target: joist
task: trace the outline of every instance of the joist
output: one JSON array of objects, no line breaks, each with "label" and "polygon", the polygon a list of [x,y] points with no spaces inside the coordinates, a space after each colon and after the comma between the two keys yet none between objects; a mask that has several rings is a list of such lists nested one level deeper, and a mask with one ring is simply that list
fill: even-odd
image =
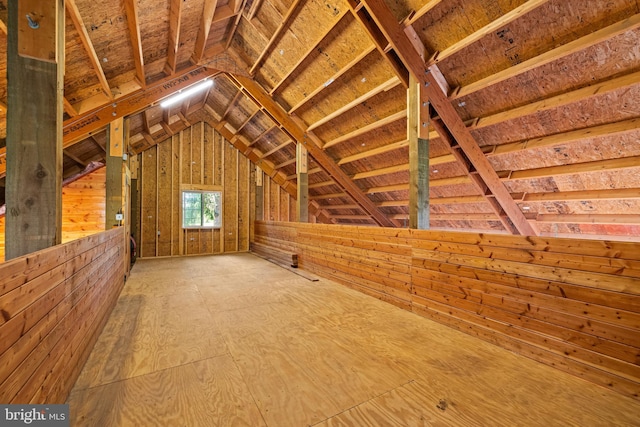
[{"label": "joist", "polygon": [[202,16],[197,35],[194,51],[192,55],[192,63],[198,64],[202,60],[213,21],[216,11],[218,0],[205,0],[204,3]]},{"label": "joist", "polygon": [[140,30],[138,3],[136,0],[124,0],[125,11],[127,18],[129,33],[133,51],[133,59],[136,69],[136,77],[142,87],[146,87],[146,79],[144,58]]},{"label": "joist", "polygon": [[338,161],[338,165],[342,165],[377,155],[382,154],[401,149],[408,146],[408,141],[405,139],[399,141],[388,144],[369,150],[356,154],[344,157]]},{"label": "joist", "polygon": [[351,132],[344,134],[339,137],[327,142],[323,145],[323,149],[326,149],[338,144],[349,140],[380,128],[399,120],[407,118],[407,114],[406,110],[401,110],[401,111],[394,113],[377,121],[361,127]]},{"label": "joist", "polygon": [[72,20],[85,49],[88,57],[97,76],[103,91],[110,99],[114,97],[104,72],[101,64],[88,33],[86,27],[74,0],[67,0],[65,3],[66,8]]},{"label": "joist", "polygon": [[166,75],[172,75],[176,72],[178,51],[180,46],[181,25],[183,1],[179,0],[170,0],[169,29],[168,34],[167,62],[165,68]]}]

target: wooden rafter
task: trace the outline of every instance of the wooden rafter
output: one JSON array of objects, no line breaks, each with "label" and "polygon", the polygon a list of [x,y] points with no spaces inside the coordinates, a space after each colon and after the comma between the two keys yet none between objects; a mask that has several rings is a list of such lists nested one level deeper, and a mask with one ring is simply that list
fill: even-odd
[{"label": "wooden rafter", "polygon": [[146,76],[144,66],[144,59],[142,47],[137,0],[124,0],[125,9],[128,23],[128,27],[133,50],[133,58],[136,69],[136,76],[140,85],[144,88],[146,85]]},{"label": "wooden rafter", "polygon": [[281,86],[295,71],[317,48],[333,30],[348,13],[346,10],[340,11],[340,13],[336,21],[332,27],[322,34],[315,44],[311,45],[304,54],[300,57],[296,63],[292,65],[284,75],[280,77],[280,79],[269,92],[272,96]]},{"label": "wooden rafter", "polygon": [[294,0],[290,7],[285,15],[274,33],[267,43],[267,44],[253,65],[250,69],[249,74],[254,75],[257,69],[262,63],[265,58],[270,52],[271,48],[278,39],[283,31],[287,28],[291,20],[297,12],[299,7],[303,2],[305,0]]},{"label": "wooden rafter", "polygon": [[335,193],[316,195],[310,196],[310,199],[317,200],[336,199],[345,198],[349,198],[349,197],[346,193],[342,192],[337,192],[339,193]]},{"label": "wooden rafter", "polygon": [[261,106],[291,135],[293,140],[306,146],[311,156],[339,186],[343,188],[355,202],[362,206],[363,210],[373,217],[379,225],[391,227],[396,225],[384,215],[351,179],[345,174],[337,164],[322,151],[320,139],[306,128],[301,121],[296,121],[278,104],[272,98],[264,89],[251,79],[240,76],[228,76],[239,87],[244,88],[249,96],[260,106]]},{"label": "wooden rafter", "polygon": [[391,166],[373,170],[369,170],[365,172],[356,173],[350,176],[352,180],[357,180],[379,176],[408,171],[409,169],[409,163]]},{"label": "wooden rafter", "polygon": [[292,164],[295,164],[295,158],[291,159],[290,159],[275,166],[276,169],[281,169]]},{"label": "wooden rafter", "polygon": [[325,181],[312,184],[309,185],[309,189],[313,189],[326,187],[334,185],[336,185],[336,182],[333,180],[327,180],[329,181]]},{"label": "wooden rafter", "polygon": [[239,89],[227,106],[223,114],[222,115],[222,120],[225,120],[227,116],[238,101],[238,100],[242,98],[243,94],[242,90]]},{"label": "wooden rafter", "polygon": [[291,140],[287,141],[285,142],[280,144],[272,149],[266,152],[261,155],[261,158],[265,158],[281,150],[294,142]]},{"label": "wooden rafter", "polygon": [[400,80],[395,76],[374,88],[330,114],[325,116],[316,122],[308,126],[308,130],[310,131],[332,120],[360,104],[385,91],[387,91],[400,84]]},{"label": "wooden rafter", "polygon": [[[225,50],[229,49],[230,46],[233,40],[235,33],[236,32],[242,17],[242,14],[237,11],[235,15],[235,19],[230,31],[229,32],[227,36],[227,41],[225,45]],[[243,6],[244,2],[244,1],[240,2]],[[239,11],[241,9],[241,5],[240,7]]]},{"label": "wooden rafter", "polygon": [[400,149],[408,146],[408,142],[405,138],[403,140],[384,145],[370,150],[364,151],[360,153],[353,155],[348,156],[343,158],[338,161],[338,165],[341,165],[345,164],[377,155]]},{"label": "wooden rafter", "polygon": [[323,149],[326,149],[337,144],[344,142],[372,131],[388,125],[389,124],[407,117],[407,113],[406,109],[390,115],[368,125],[363,126],[349,133],[347,133],[324,144]]},{"label": "wooden rafter", "polygon": [[410,40],[403,28],[397,21],[386,4],[383,0],[363,0],[364,5],[380,30],[408,69],[422,85],[434,108],[453,137],[473,166],[475,170],[481,177],[517,231],[524,235],[537,235],[536,230],[527,220],[497,175],[486,157],[452,105],[446,95],[441,89],[438,82],[419,55],[424,52],[424,47],[420,52],[416,51],[415,42]]},{"label": "wooden rafter", "polygon": [[196,42],[192,56],[192,62],[196,64],[202,60],[213,21],[217,6],[218,0],[205,0],[203,7],[203,11],[197,35]]},{"label": "wooden rafter", "polygon": [[104,154],[106,154],[106,146],[103,144],[102,144],[96,139],[92,136],[89,136],[88,139],[98,147],[99,147]]},{"label": "wooden rafter", "polygon": [[457,99],[486,88],[514,77],[525,73],[531,70],[553,62],[612,38],[620,34],[640,27],[640,13],[636,15],[589,34],[585,36],[513,66],[462,87],[457,90],[451,95],[451,99]]},{"label": "wooden rafter", "polygon": [[180,42],[180,34],[183,0],[171,0],[170,5],[169,30],[168,35],[167,64],[166,62],[165,73],[168,75],[172,75],[175,73],[177,65],[177,59]]},{"label": "wooden rafter", "polygon": [[574,163],[562,165],[520,170],[509,172],[505,179],[510,180],[517,180],[549,177],[593,172],[610,171],[628,168],[640,168],[640,156],[634,156],[632,157],[627,157],[586,162],[578,163]]},{"label": "wooden rafter", "polygon": [[[279,128],[278,127],[277,123],[274,123],[274,124],[266,129],[250,142],[250,145],[253,145],[257,143],[261,139],[273,130],[277,128]],[[260,111],[262,110],[257,110]]]},{"label": "wooden rafter", "polygon": [[[440,135],[441,139],[445,142],[451,151],[452,156],[455,158],[458,164],[465,172],[470,181],[476,188],[490,206],[494,213],[500,220],[504,228],[512,234],[518,234],[519,231],[511,221],[498,200],[494,197],[492,192],[489,188],[482,175],[475,173],[476,171],[473,163],[460,148],[440,119],[432,121],[433,125]],[[510,198],[512,203],[514,201]]]},{"label": "wooden rafter", "polygon": [[85,168],[86,167],[88,163],[84,161],[72,153],[65,149],[64,151],[63,149],[63,155],[69,158],[75,162],[77,164],[83,168]]},{"label": "wooden rafter", "polygon": [[409,85],[409,75],[405,66],[394,52],[387,49],[389,43],[385,36],[375,24],[372,20],[367,10],[361,7],[363,5],[356,0],[348,0],[347,2],[353,15],[356,19],[366,30],[380,55],[384,58],[394,71],[395,74],[402,83],[406,89]]},{"label": "wooden rafter", "polygon": [[634,86],[640,81],[640,71],[626,75],[572,91],[534,102],[509,110],[482,117],[469,123],[470,129],[479,129],[518,118],[558,108],[566,105],[585,101],[593,97]]},{"label": "wooden rafter", "polygon": [[73,22],[96,75],[104,92],[110,99],[114,97],[110,87],[96,52],[87,31],[82,18],[74,0],[66,0],[65,5],[68,12]]},{"label": "wooden rafter", "polygon": [[[63,97],[63,104],[64,110],[69,116],[70,117],[75,117],[79,114],[78,113],[71,103],[70,103],[66,97]],[[0,108],[5,108],[5,112],[6,110],[6,106],[0,106]]]},{"label": "wooden rafter", "polygon": [[255,116],[261,112],[262,111],[258,108],[248,116],[246,120],[243,121],[240,125],[237,130],[237,132],[240,132]]},{"label": "wooden rafter", "polygon": [[580,224],[623,224],[640,225],[640,215],[634,214],[553,214],[539,214],[536,218],[537,222],[567,223]]},{"label": "wooden rafter", "polygon": [[441,0],[429,0],[417,11],[410,14],[404,22],[404,26],[407,27],[411,25],[443,1]]},{"label": "wooden rafter", "polygon": [[640,188],[622,188],[622,189],[588,190],[561,192],[528,193],[520,195],[514,195],[514,198],[518,198],[522,202],[537,202],[560,201],[606,200],[631,199],[636,200],[640,199]]},{"label": "wooden rafter", "polygon": [[[397,184],[377,187],[372,187],[365,190],[365,194],[371,194],[391,192],[398,191],[406,191],[409,187],[409,183],[405,183],[401,184]],[[408,200],[406,204],[408,205]],[[407,168],[408,170],[408,165]]]},{"label": "wooden rafter", "polygon": [[360,54],[356,55],[353,59],[330,77],[314,90],[309,93],[305,98],[289,109],[289,114],[291,114],[308,102],[338,79],[372,52],[375,51],[375,46],[371,45],[363,50]]},{"label": "wooden rafter", "polygon": [[529,0],[521,5],[469,35],[463,39],[445,49],[437,54],[435,58],[435,62],[443,60],[449,57],[471,45],[487,35],[492,34],[501,28],[537,8],[548,2],[550,0]]}]

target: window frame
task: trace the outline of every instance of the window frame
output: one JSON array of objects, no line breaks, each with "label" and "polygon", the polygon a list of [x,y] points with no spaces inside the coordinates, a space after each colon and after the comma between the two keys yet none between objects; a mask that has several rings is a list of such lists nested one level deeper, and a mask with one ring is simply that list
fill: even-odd
[{"label": "window frame", "polygon": [[[222,229],[224,216],[223,212],[224,204],[224,194],[222,186],[181,185],[180,190],[180,200],[179,204],[180,214],[180,227],[184,230],[198,230],[202,229],[209,230],[215,230]],[[220,224],[208,226],[207,225],[191,226],[185,226],[184,219],[184,193],[200,193],[202,199],[202,194],[209,193],[219,193],[220,207],[219,211],[220,215]],[[200,216],[201,224],[203,223],[202,204]]]}]

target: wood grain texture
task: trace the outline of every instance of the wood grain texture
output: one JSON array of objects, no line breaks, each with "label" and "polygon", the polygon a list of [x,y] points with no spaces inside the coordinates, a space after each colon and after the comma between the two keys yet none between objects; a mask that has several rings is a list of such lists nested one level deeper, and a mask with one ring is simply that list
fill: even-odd
[{"label": "wood grain texture", "polygon": [[59,403],[65,400],[92,346],[116,300],[124,282],[124,230],[120,228],[94,235],[4,263],[0,267],[0,275],[2,286],[0,293],[0,310],[3,314],[0,329],[1,342],[0,351],[0,401],[15,403]]},{"label": "wood grain texture", "polygon": [[[138,261],[114,311],[67,403],[71,406],[72,425],[149,426],[163,425],[332,426],[522,425],[533,426],[635,425],[640,405],[638,401],[587,382],[412,313],[384,303],[326,279],[312,282],[248,253]],[[129,369],[132,360],[156,361],[166,352],[190,353],[190,359],[166,359],[167,365],[146,363],[147,371]],[[191,351],[195,337],[222,343],[218,346],[201,346],[199,351]],[[162,349],[154,345],[152,337],[175,336]],[[393,239],[388,230],[379,230],[371,237],[380,240]]]},{"label": "wood grain texture", "polygon": [[640,284],[637,243],[606,241],[585,241],[540,237],[526,237],[419,230],[374,229],[367,227],[295,224],[256,221],[254,241],[262,252],[283,251],[297,254],[300,267],[390,303],[544,363],[638,399],[640,389]]}]

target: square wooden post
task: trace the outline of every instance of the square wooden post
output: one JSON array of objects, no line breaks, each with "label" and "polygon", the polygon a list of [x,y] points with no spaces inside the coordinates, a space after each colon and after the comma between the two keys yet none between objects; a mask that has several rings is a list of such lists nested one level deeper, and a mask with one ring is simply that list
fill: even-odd
[{"label": "square wooden post", "polygon": [[21,0],[8,2],[7,78],[8,82],[6,203],[6,260],[11,259],[61,243],[62,205],[62,165],[65,9],[63,0]]},{"label": "square wooden post", "polygon": [[407,94],[407,135],[409,143],[410,180],[409,195],[409,228],[418,229],[429,229],[429,147],[428,132],[429,104],[421,85],[411,74],[409,88]]},{"label": "square wooden post", "polygon": [[308,206],[309,199],[308,192],[308,152],[306,147],[299,142],[296,147],[296,161],[297,183],[297,203],[296,216],[297,222],[308,222],[309,215]]}]

